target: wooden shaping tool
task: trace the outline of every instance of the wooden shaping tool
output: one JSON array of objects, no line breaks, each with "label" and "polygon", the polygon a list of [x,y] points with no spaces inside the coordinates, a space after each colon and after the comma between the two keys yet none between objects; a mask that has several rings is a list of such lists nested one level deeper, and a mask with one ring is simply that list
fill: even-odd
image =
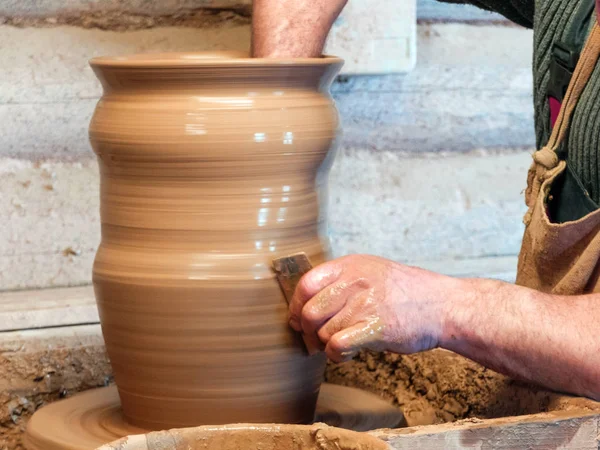
[{"label": "wooden shaping tool", "polygon": [[[303,275],[310,271],[313,267],[306,254],[302,252],[285,257],[275,259],[271,262],[276,275],[277,279],[288,304],[289,305],[292,299],[295,290]],[[307,341],[303,338],[307,353],[312,354],[317,352],[321,349],[317,349]]]}]

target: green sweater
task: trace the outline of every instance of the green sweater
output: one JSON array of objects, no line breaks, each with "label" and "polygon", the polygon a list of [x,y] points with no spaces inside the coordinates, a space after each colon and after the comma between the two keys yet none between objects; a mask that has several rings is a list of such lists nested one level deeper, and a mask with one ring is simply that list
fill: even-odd
[{"label": "green sweater", "polygon": [[[551,129],[550,120],[550,112],[547,100],[547,93],[552,46],[555,41],[564,39],[577,7],[581,0],[441,0],[454,3],[470,3],[485,9],[497,12],[520,25],[534,29],[534,47],[533,64],[536,145],[540,148],[548,141]],[[582,183],[595,203],[600,203],[600,63],[596,68],[589,83],[583,93],[574,114],[566,148],[568,165]]]}]

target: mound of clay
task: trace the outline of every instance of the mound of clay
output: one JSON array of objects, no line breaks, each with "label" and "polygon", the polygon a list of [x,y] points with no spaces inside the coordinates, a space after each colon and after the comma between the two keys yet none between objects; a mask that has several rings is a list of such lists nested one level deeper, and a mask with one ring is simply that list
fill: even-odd
[{"label": "mound of clay", "polygon": [[436,424],[470,418],[495,418],[530,414],[570,408],[575,403],[563,401],[565,397],[510,379],[467,359],[447,351],[437,350],[414,355],[403,355],[363,352],[354,361],[339,365],[329,364],[326,376],[327,382],[360,388],[375,393],[401,407],[409,426]]},{"label": "mound of clay", "polygon": [[327,426],[323,424],[315,424],[310,426],[292,425],[233,425],[217,427],[201,427],[158,432],[128,437],[102,447],[98,450],[234,450],[250,449],[273,450],[389,450],[388,444],[365,433],[358,433]]}]

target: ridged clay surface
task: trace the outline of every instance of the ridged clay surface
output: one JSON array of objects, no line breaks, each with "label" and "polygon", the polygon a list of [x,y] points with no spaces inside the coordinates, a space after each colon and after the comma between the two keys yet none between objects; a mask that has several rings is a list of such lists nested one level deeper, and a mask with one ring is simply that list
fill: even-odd
[{"label": "ridged clay surface", "polygon": [[103,331],[126,419],[132,424],[151,430],[226,423],[311,423],[326,361],[322,354],[310,357],[304,353],[301,339],[287,325],[287,305],[271,269],[271,259],[303,250],[316,265],[327,258],[328,244],[322,233],[325,214],[322,194],[338,129],[338,115],[329,93],[329,85],[343,62],[333,57],[291,60],[261,60],[230,53],[149,55],[95,59],[90,63],[105,89],[90,125],[90,140],[100,165],[102,240],[94,264],[93,280]]}]

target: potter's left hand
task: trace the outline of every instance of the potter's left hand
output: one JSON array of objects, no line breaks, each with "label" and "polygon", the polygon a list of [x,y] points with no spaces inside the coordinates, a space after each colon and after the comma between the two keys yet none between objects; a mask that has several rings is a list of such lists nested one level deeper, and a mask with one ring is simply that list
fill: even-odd
[{"label": "potter's left hand", "polygon": [[385,350],[400,353],[413,353],[437,347],[441,334],[445,311],[445,290],[454,288],[454,279],[416,268],[406,266],[378,257],[362,255],[353,255],[325,263],[315,268],[304,276],[297,287],[290,305],[290,326],[296,330],[302,332],[312,347],[324,349],[328,357],[335,362],[349,361],[360,349]]}]

